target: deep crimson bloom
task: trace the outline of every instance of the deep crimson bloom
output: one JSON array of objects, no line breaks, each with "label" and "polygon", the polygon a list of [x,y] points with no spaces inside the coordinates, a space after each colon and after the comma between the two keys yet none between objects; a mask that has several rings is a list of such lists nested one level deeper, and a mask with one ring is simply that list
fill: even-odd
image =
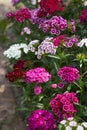
[{"label": "deep crimson bloom", "polygon": [[[42,15],[45,16],[47,14],[45,13],[50,14],[54,14],[56,10],[57,11],[61,11],[60,12],[64,11],[64,6],[65,6],[62,1],[63,0],[41,0],[40,5],[41,9],[39,13],[39,16],[43,16]],[[44,15],[44,14],[45,14],[45,15]]]},{"label": "deep crimson bloom", "polygon": [[50,102],[50,107],[51,105],[52,110],[55,114],[56,115],[58,116],[58,120],[60,121],[64,119],[65,117],[66,119],[73,116],[73,114],[77,112],[74,106],[76,104],[78,104],[78,98],[76,97],[76,93],[72,92],[71,93],[67,92],[66,92],[62,94],[57,94],[56,97],[52,98]]},{"label": "deep crimson bloom", "polygon": [[13,66],[14,69],[17,68],[23,69],[24,67],[25,60],[18,60]]},{"label": "deep crimson bloom", "polygon": [[18,9],[14,15],[14,17],[17,22],[23,22],[27,19],[30,19],[31,18],[31,14],[29,9],[27,8],[20,8],[22,9]]},{"label": "deep crimson bloom", "polygon": [[10,82],[14,82],[15,78],[14,80],[14,76],[13,72],[9,72],[5,75],[5,79],[6,77]]}]

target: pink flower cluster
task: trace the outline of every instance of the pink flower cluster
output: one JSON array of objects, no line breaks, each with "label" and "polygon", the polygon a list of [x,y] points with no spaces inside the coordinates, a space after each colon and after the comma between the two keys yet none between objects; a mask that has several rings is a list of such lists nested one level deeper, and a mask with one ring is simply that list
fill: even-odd
[{"label": "pink flower cluster", "polygon": [[79,72],[76,68],[64,66],[65,67],[60,68],[57,73],[57,74],[61,79],[63,81],[67,83],[72,83],[79,78],[80,78]]},{"label": "pink flower cluster", "polygon": [[75,44],[76,45],[78,45],[78,37],[74,37],[76,36],[72,37],[66,37],[65,36],[63,45],[66,47],[71,47]]},{"label": "pink flower cluster", "polygon": [[58,120],[60,121],[66,118],[66,119],[73,116],[73,114],[77,112],[74,106],[76,104],[78,104],[78,100],[76,96],[76,93],[72,92],[71,93],[67,92],[63,93],[65,94],[57,94],[55,98],[52,98],[50,102],[50,107],[51,105],[52,110],[55,114],[56,115],[58,116]]},{"label": "pink flower cluster", "polygon": [[32,82],[41,83],[47,82],[51,77],[51,75],[44,69],[46,68],[42,68],[38,67],[37,68],[31,69],[30,70],[26,72],[25,81],[28,83]]},{"label": "pink flower cluster", "polygon": [[15,20],[18,22],[24,22],[27,18],[29,20],[31,17],[30,10],[27,8],[21,8],[19,9],[18,9],[14,15]]},{"label": "pink flower cluster", "polygon": [[55,130],[56,128],[56,122],[54,117],[53,114],[46,110],[43,110],[40,109],[33,111],[29,117],[28,120],[28,130]]},{"label": "pink flower cluster", "polygon": [[83,24],[86,22],[87,22],[87,9],[83,9],[85,10],[82,10],[80,19],[80,23]]},{"label": "pink flower cluster", "polygon": [[52,18],[48,20],[44,20],[40,25],[39,23],[39,29],[40,27],[43,31],[44,32],[48,32],[46,33],[50,32],[51,34],[58,35],[60,34],[60,31],[64,31],[68,26],[67,20],[65,19],[60,16],[53,16]]}]

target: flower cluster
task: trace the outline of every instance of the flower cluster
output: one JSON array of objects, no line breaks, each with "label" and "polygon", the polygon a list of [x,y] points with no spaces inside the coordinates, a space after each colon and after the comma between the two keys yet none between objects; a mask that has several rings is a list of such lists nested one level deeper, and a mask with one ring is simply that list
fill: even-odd
[{"label": "flower cluster", "polygon": [[62,1],[63,0],[41,0],[40,4],[41,10],[40,8],[40,12],[37,12],[40,14],[37,16],[41,17],[42,16],[46,16],[48,14],[53,14],[57,11],[61,11],[60,12],[64,11],[64,5]]},{"label": "flower cluster", "polygon": [[56,124],[54,116],[53,117],[52,113],[48,112],[50,111],[44,110],[39,109],[34,111],[33,111],[29,117],[28,120],[28,130],[37,130],[35,129],[42,130],[55,130],[56,128]]},{"label": "flower cluster", "polygon": [[14,82],[16,80],[24,77],[25,76],[25,72],[24,67],[25,69],[24,65],[25,61],[24,60],[20,60],[16,62],[13,67],[13,72],[8,72],[5,76],[10,82]]},{"label": "flower cluster", "polygon": [[51,76],[44,68],[36,67],[38,68],[30,69],[30,70],[26,72],[25,79],[26,82],[28,83],[32,82],[41,83],[47,82],[51,77]]},{"label": "flower cluster", "polygon": [[40,27],[43,31],[44,32],[50,32],[51,34],[58,35],[60,34],[60,31],[64,31],[66,28],[67,30],[68,24],[67,20],[63,18],[60,16],[53,16],[52,18],[48,20],[44,20],[43,22],[39,24],[39,29]]},{"label": "flower cluster", "polygon": [[19,0],[11,0],[11,2],[13,5],[17,3]]},{"label": "flower cluster", "polygon": [[31,14],[29,9],[27,8],[21,8],[19,9],[15,12],[14,17],[17,22],[24,22],[25,20],[29,20],[31,18]]},{"label": "flower cluster", "polygon": [[55,54],[56,52],[57,47],[55,46],[54,45],[52,41],[53,38],[52,37],[48,38],[50,37],[46,38],[45,37],[45,41],[44,39],[38,47],[38,51],[36,53],[38,59],[40,59],[43,54],[50,54],[48,53],[52,54]]},{"label": "flower cluster", "polygon": [[78,104],[78,100],[76,96],[76,93],[72,92],[71,93],[67,92],[63,93],[65,94],[57,94],[56,97],[51,99],[50,104],[51,107],[53,112],[58,116],[58,120],[60,121],[65,118],[67,119],[68,118],[73,116],[73,114],[77,112],[74,106],[74,104]]},{"label": "flower cluster", "polygon": [[8,57],[9,59],[12,58],[19,59],[21,57],[22,53],[22,48],[23,50],[23,51],[26,55],[28,52],[28,46],[26,44],[22,43],[20,44],[15,44],[10,46],[10,48],[5,51],[4,50],[4,55]]},{"label": "flower cluster", "polygon": [[87,22],[87,9],[83,9],[85,10],[82,10],[80,19],[80,23],[83,24],[86,22]]},{"label": "flower cluster", "polygon": [[60,130],[64,129],[65,130],[71,130],[75,129],[78,130],[82,130],[87,129],[87,122],[78,123],[73,117],[69,118],[67,120],[63,120],[61,121],[59,126]]},{"label": "flower cluster", "polygon": [[61,79],[63,81],[67,83],[72,83],[80,77],[79,72],[76,68],[72,67],[65,66],[61,68],[60,68],[57,73],[57,74]]}]

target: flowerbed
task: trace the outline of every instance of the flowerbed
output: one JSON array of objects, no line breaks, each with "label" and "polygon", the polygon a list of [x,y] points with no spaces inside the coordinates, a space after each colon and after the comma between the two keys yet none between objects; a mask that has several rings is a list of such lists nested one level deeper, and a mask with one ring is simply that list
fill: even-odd
[{"label": "flowerbed", "polygon": [[[12,4],[14,5],[17,10],[15,12],[11,11],[6,14],[6,17],[8,21],[13,23],[12,27],[17,37],[17,41],[8,48],[4,53],[5,57],[9,58],[9,63],[12,67],[11,66],[11,71],[6,74],[6,78],[12,83],[16,84],[22,91],[22,95],[20,97],[20,111],[23,111],[25,118],[27,121],[27,130],[86,130],[87,128],[87,100],[86,102],[87,96],[87,80],[86,82],[87,76],[87,53],[86,49],[87,45],[87,40],[86,36],[87,32],[85,28],[87,27],[87,8],[82,1],[78,2],[80,1],[71,0],[70,4],[67,5],[67,2],[60,0],[49,0],[33,1],[29,2],[29,1],[16,0],[12,0]],[[19,8],[19,4],[21,1],[24,5],[24,7]],[[77,12],[73,17],[73,15],[77,10]]]}]

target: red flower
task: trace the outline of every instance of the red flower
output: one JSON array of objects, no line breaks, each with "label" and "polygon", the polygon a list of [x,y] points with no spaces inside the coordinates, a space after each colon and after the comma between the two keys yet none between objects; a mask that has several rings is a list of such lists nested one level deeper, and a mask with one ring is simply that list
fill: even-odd
[{"label": "red flower", "polygon": [[20,8],[22,9],[18,9],[15,14],[14,17],[17,22],[23,22],[27,19],[30,19],[31,17],[30,10],[27,8]]},{"label": "red flower", "polygon": [[[55,13],[55,11],[60,11],[61,12],[64,11],[64,5],[63,3],[62,0],[41,0],[40,4],[41,10],[40,13],[42,13],[43,14],[45,12],[46,15],[46,11],[48,14],[54,14]],[[41,14],[40,14],[41,15]]]}]

